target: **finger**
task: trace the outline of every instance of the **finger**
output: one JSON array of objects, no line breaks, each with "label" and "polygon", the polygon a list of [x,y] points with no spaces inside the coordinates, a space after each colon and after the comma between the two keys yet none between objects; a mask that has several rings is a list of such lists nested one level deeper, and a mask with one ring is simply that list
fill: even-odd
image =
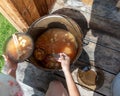
[{"label": "finger", "polygon": [[70,59],[70,57],[68,56],[64,57],[67,59]]},{"label": "finger", "polygon": [[62,52],[62,57],[63,55],[64,59],[67,59],[69,56],[67,54],[63,53]]},{"label": "finger", "polygon": [[64,58],[65,60],[69,60],[70,58],[67,54],[63,53]]},{"label": "finger", "polygon": [[67,54],[63,53],[61,54],[67,57]]},{"label": "finger", "polygon": [[60,53],[60,57],[64,56],[63,55],[63,53]]},{"label": "finger", "polygon": [[62,53],[60,53],[60,55],[59,59],[63,59],[64,61],[64,57]]},{"label": "finger", "polygon": [[70,60],[70,57],[64,53],[60,53],[60,58],[63,60]]},{"label": "finger", "polygon": [[56,61],[61,62],[61,60],[58,60]]},{"label": "finger", "polygon": [[7,57],[4,53],[3,55],[2,55],[5,61],[7,61],[8,58]]},{"label": "finger", "polygon": [[64,58],[60,58],[56,61],[60,61],[60,63],[63,59]]}]

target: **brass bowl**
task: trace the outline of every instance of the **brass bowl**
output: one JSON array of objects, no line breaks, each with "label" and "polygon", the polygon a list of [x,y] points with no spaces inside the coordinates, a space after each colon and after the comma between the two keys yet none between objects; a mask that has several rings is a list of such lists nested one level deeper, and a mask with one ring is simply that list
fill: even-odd
[{"label": "brass bowl", "polygon": [[14,34],[10,37],[8,39],[5,44],[4,49],[4,54],[6,55],[11,59],[17,62],[21,62],[28,58],[32,54],[33,50],[33,46],[34,46],[33,42],[30,36],[25,34],[26,33],[16,33]]}]

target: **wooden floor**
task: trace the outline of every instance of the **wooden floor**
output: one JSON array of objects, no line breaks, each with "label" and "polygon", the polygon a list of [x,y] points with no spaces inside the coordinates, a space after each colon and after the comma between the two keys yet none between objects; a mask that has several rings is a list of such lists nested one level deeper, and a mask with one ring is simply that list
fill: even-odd
[{"label": "wooden floor", "polygon": [[[103,31],[91,29],[91,28],[84,30],[85,26],[80,25],[84,28],[82,28],[84,36],[83,41],[83,50],[81,55],[78,60],[71,68],[72,74],[75,82],[81,94],[81,96],[112,96],[111,91],[111,85],[114,78],[120,71],[120,39],[116,37],[115,37],[108,33]],[[62,81],[65,86],[66,86],[66,84],[63,72],[62,71],[46,72],[37,68],[31,64],[25,62],[21,64],[19,64],[18,72],[19,76],[18,75],[18,80],[34,88],[45,93],[46,92],[50,82],[53,80],[57,80],[55,79]],[[89,64],[97,69],[102,71],[104,75],[104,82],[102,86],[99,89],[93,90],[83,85],[78,82],[77,73],[79,68],[81,68],[86,65],[87,65]],[[74,16],[76,23],[78,19]],[[62,11],[64,15],[64,12],[68,12],[69,13],[68,11]],[[60,9],[62,7],[60,6],[59,6]],[[76,14],[71,13],[74,15]],[[79,17],[78,13],[77,16]],[[58,8],[58,6],[56,7]],[[24,69],[23,67],[24,65]]]},{"label": "wooden floor", "polygon": [[[119,40],[112,37],[106,34],[103,34],[103,32],[99,32],[96,30],[90,30],[87,34],[84,39],[84,42],[87,42],[87,45],[84,45],[83,50],[83,52],[80,57],[76,64],[73,66],[76,68],[72,73],[75,81],[78,86],[79,90],[80,90],[81,96],[102,96],[112,96],[111,93],[111,85],[112,81],[116,74],[118,74],[120,70],[120,49],[120,42]],[[90,89],[80,85],[77,78],[78,67],[79,68],[85,64],[89,64],[89,63],[95,67],[97,69],[101,70],[104,74],[104,83],[101,88],[98,89],[93,91],[93,90]]]}]

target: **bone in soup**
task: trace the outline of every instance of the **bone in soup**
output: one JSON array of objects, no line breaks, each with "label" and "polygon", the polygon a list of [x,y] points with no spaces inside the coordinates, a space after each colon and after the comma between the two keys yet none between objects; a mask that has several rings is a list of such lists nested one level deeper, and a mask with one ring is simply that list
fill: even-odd
[{"label": "bone in soup", "polygon": [[74,36],[68,31],[62,29],[56,28],[52,29],[50,29],[48,30],[38,37],[35,43],[34,56],[37,61],[40,65],[40,66],[51,69],[60,69],[61,67],[60,63],[58,62],[57,62],[56,58],[59,58],[59,53],[64,53],[68,55],[70,57],[71,61],[74,60],[75,56],[76,56],[77,48],[78,48],[76,40]]}]

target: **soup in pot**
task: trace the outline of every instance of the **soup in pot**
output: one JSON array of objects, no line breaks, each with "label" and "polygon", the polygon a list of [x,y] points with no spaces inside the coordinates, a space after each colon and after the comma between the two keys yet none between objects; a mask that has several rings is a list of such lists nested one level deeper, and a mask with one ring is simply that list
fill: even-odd
[{"label": "soup in pot", "polygon": [[61,68],[61,66],[59,62],[57,62],[57,60],[59,57],[59,53],[64,53],[68,55],[70,57],[71,61],[75,59],[73,58],[75,58],[78,46],[75,38],[70,32],[62,29],[57,28],[51,29],[48,30],[38,37],[35,43],[34,55],[35,59],[39,62],[42,62],[38,64],[41,64],[39,65],[46,68],[53,69],[57,68],[57,69]]}]

